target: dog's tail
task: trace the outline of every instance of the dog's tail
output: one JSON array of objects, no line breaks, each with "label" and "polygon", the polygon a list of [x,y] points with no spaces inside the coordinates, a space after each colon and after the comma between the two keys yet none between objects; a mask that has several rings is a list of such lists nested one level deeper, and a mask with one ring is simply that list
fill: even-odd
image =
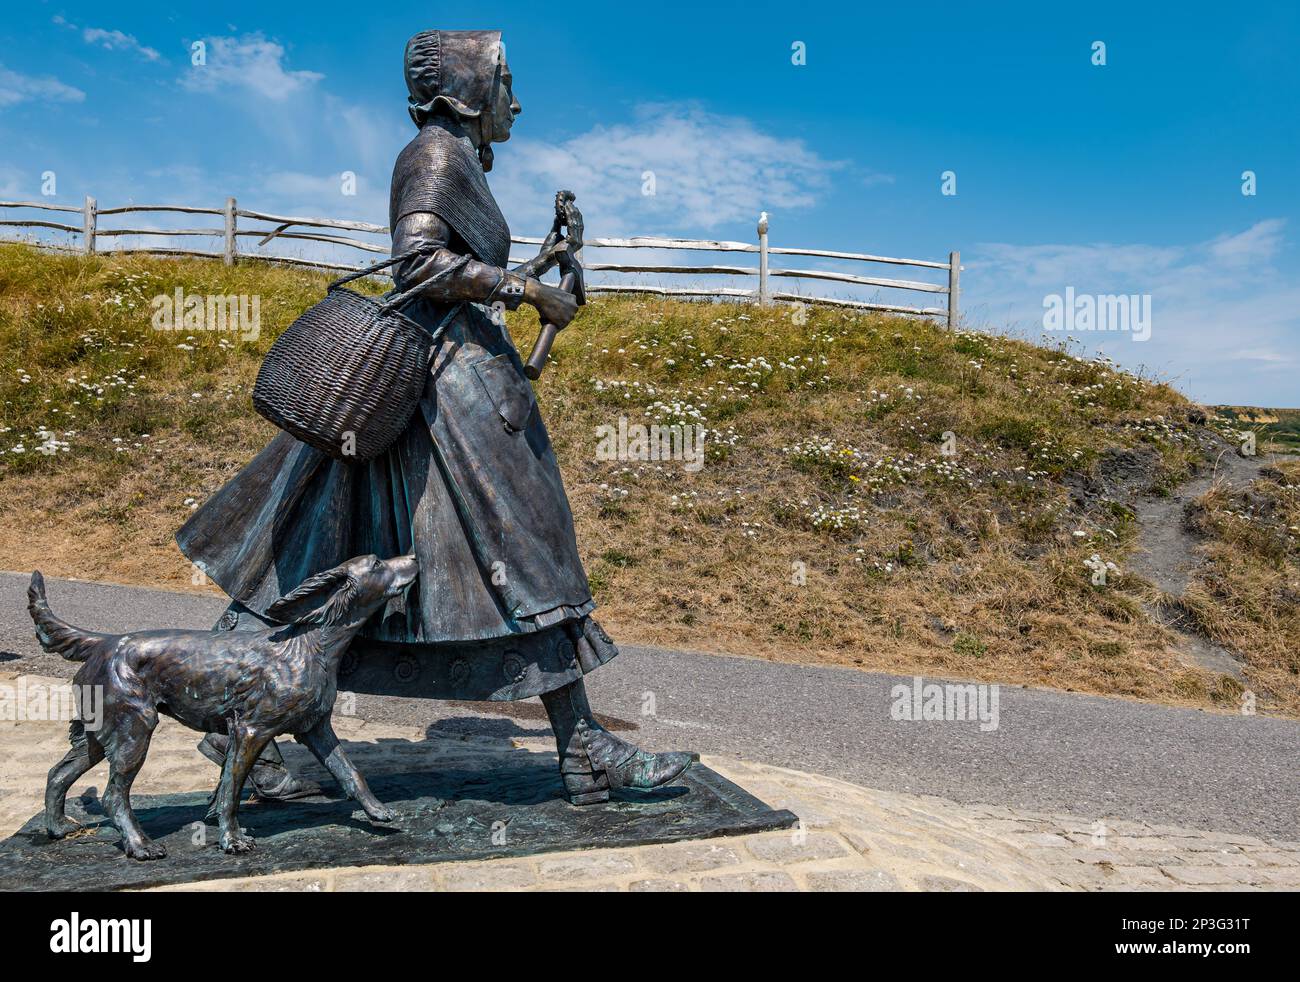
[{"label": "dog's tail", "polygon": [[35,633],[43,649],[48,652],[56,652],[69,661],[82,662],[109,641],[112,636],[98,633],[83,631],[64,622],[53,615],[46,597],[44,580],[40,571],[34,571],[28,591],[28,610],[35,624]]}]

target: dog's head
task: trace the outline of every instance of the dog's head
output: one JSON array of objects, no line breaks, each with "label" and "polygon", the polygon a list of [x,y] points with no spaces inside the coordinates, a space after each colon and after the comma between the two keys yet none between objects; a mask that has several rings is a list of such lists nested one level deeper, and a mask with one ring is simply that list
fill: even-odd
[{"label": "dog's head", "polygon": [[408,555],[382,560],[372,554],[358,557],[311,577],[267,608],[266,615],[273,620],[281,623],[335,625],[361,623],[389,600],[398,596],[414,581],[419,571],[415,555]]}]

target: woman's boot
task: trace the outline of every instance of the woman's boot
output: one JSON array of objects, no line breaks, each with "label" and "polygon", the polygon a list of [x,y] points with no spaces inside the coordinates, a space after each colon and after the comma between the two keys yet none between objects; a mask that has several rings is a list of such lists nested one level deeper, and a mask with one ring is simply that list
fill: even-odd
[{"label": "woman's boot", "polygon": [[[286,801],[322,794],[321,786],[312,781],[295,777],[288,767],[274,740],[267,745],[249,773],[257,798],[264,801]],[[197,746],[201,754],[219,766],[223,766],[229,742],[228,736],[209,732]]]},{"label": "woman's boot", "polygon": [[556,737],[561,773],[567,796],[573,805],[583,805],[608,801],[610,790],[619,788],[652,789],[665,785],[680,775],[696,759],[694,754],[682,752],[653,754],[643,751],[608,732],[594,719],[588,701],[583,680],[579,680],[541,696]]}]

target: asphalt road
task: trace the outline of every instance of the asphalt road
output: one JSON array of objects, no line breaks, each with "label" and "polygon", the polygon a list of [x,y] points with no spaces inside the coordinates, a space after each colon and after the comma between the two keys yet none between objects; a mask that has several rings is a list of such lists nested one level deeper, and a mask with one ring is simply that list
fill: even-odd
[{"label": "asphalt road", "polygon": [[[982,728],[979,721],[908,721],[891,719],[892,687],[912,680],[874,673],[626,646],[621,656],[588,679],[593,705],[615,728],[635,730],[635,740],[649,749],[690,749],[826,774],[878,789],[936,795],[963,802],[1072,813],[1085,818],[1122,818],[1300,840],[1300,722],[1235,716],[1011,686],[999,688],[997,729]],[[78,626],[99,631],[211,626],[225,606],[216,598],[86,582],[48,579],[47,591],[55,614]],[[458,703],[361,696],[356,709],[363,718],[427,726],[430,730],[524,736],[549,736],[543,709],[536,700],[514,704]],[[39,651],[26,610],[26,575],[0,573],[0,669],[70,676],[73,665]]]}]

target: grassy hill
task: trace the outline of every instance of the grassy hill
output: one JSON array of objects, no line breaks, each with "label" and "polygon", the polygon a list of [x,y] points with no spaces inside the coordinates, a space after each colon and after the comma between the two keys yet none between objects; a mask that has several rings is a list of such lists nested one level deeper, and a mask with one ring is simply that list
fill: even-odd
[{"label": "grassy hill", "polygon": [[[629,296],[593,301],[563,335],[537,392],[566,477],[585,560],[603,621],[618,640],[812,662],[1029,684],[1232,709],[1242,689],[1236,681],[1187,667],[1174,653],[1175,638],[1142,612],[1156,591],[1123,568],[1135,534],[1132,513],[1116,499],[1115,488],[1166,491],[1184,478],[1219,437],[1178,393],[1063,345],[1048,347],[911,320],[838,311],[685,303]],[[0,567],[202,590],[170,538],[189,511],[246,463],[275,431],[251,410],[248,394],[261,358],[278,332],[320,295],[329,277],[251,262],[232,268],[200,260],[53,256],[6,244],[0,258]],[[1250,652],[1249,682],[1262,709],[1299,712],[1296,604],[1299,471],[1288,470],[1270,503],[1213,502],[1202,524],[1208,542],[1222,546],[1194,610],[1202,629]],[[705,467],[690,473],[678,462],[598,461],[596,427],[616,424],[621,414],[631,422],[703,424],[709,431]],[[150,299],[181,287],[189,293],[259,295],[261,337],[152,330]],[[536,330],[536,314],[521,310],[508,323],[526,350]],[[1253,538],[1221,513],[1257,514],[1260,532]],[[1092,584],[1091,556],[1116,565],[1104,585]]]},{"label": "grassy hill", "polygon": [[1213,409],[1217,415],[1241,430],[1254,430],[1257,434],[1257,446],[1264,451],[1300,454],[1300,409],[1270,409],[1236,406],[1217,406]]}]

